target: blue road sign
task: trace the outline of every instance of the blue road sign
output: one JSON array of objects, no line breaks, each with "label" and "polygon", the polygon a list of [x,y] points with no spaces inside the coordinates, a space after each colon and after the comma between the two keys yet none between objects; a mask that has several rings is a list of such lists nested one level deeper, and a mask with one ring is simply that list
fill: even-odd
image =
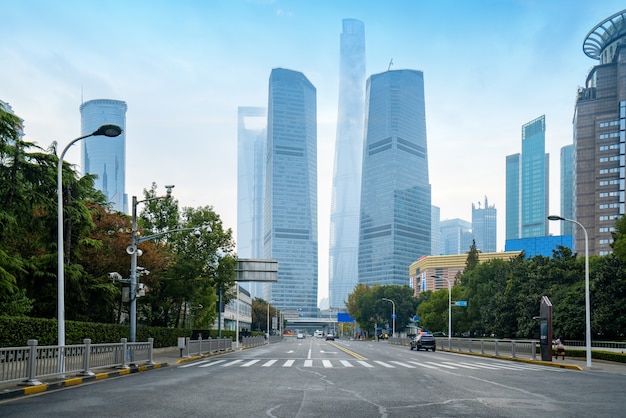
[{"label": "blue road sign", "polygon": [[467,301],[454,301],[454,306],[458,306],[465,307],[467,306]]}]

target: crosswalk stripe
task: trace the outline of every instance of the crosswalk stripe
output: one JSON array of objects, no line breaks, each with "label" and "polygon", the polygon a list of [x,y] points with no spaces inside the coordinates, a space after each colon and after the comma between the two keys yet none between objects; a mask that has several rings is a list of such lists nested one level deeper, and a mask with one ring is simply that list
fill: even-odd
[{"label": "crosswalk stripe", "polygon": [[427,368],[432,369],[436,369],[437,367],[430,365],[422,363],[420,363],[413,361],[409,361],[409,363],[414,364],[418,366]]},{"label": "crosswalk stripe", "polygon": [[395,368],[395,366],[393,366],[384,362],[380,361],[373,361],[376,363],[383,366],[383,367],[390,368]]},{"label": "crosswalk stripe", "polygon": [[261,367],[269,367],[271,366],[278,361],[278,360],[273,359],[275,360],[270,360],[263,364]]},{"label": "crosswalk stripe", "polygon": [[211,362],[204,364],[203,364],[198,367],[203,368],[211,366],[216,365],[224,362],[227,360],[216,360],[218,361]]},{"label": "crosswalk stripe", "polygon": [[244,360],[238,359],[240,360],[235,360],[224,364],[220,367],[228,367],[239,363],[243,361]]},{"label": "crosswalk stripe", "polygon": [[179,368],[185,368],[198,366],[201,364],[208,362],[210,360],[201,360],[203,361],[187,363],[179,366]]},{"label": "crosswalk stripe", "polygon": [[393,363],[401,366],[407,368],[414,368],[416,367],[409,364],[397,361],[392,361],[389,363]]},{"label": "crosswalk stripe", "polygon": [[343,366],[349,368],[354,366],[349,362],[345,360],[340,360],[340,361]]},{"label": "crosswalk stripe", "polygon": [[331,368],[333,367],[332,363],[328,360],[322,360],[322,363],[325,368]]},{"label": "crosswalk stripe", "polygon": [[441,367],[449,369],[456,369],[457,367],[440,363],[426,362],[433,365],[434,365],[438,367]]},{"label": "crosswalk stripe", "polygon": [[255,364],[261,360],[258,359],[254,359],[256,360],[252,360],[240,366],[241,367],[249,367]]},{"label": "crosswalk stripe", "polygon": [[499,368],[491,365],[480,363],[473,363],[473,365],[478,366],[476,367],[487,369],[494,370],[498,370]]},{"label": "crosswalk stripe", "polygon": [[285,362],[282,367],[290,367],[294,364],[295,360],[291,359],[293,360],[289,360],[285,361]]},{"label": "crosswalk stripe", "polygon": [[374,366],[364,361],[360,360],[359,360],[356,362],[364,366],[365,367],[369,368],[373,368]]},{"label": "crosswalk stripe", "polygon": [[469,369],[476,370],[480,368],[476,367],[467,364],[459,363],[449,363],[445,362],[441,364],[448,364],[459,367]]},{"label": "crosswalk stripe", "polygon": [[312,367],[313,363],[312,360],[309,359],[304,361],[304,367]]}]

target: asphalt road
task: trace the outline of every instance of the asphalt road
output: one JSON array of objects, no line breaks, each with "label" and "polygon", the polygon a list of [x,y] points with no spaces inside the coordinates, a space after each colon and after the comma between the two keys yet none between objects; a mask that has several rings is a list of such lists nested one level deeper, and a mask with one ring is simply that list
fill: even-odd
[{"label": "asphalt road", "polygon": [[301,340],[290,338],[279,343],[131,375],[109,379],[3,402],[0,406],[0,417],[86,417],[360,417],[545,417],[624,416],[626,401],[624,394],[626,376],[622,374],[572,370],[442,352],[411,351],[406,347],[374,342],[338,340],[334,343],[312,338]]}]

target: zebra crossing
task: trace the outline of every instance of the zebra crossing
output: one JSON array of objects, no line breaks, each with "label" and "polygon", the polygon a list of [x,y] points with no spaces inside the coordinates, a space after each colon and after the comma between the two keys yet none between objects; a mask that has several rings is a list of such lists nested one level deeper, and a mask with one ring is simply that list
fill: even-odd
[{"label": "zebra crossing", "polygon": [[335,369],[374,368],[392,369],[435,370],[467,370],[518,371],[522,370],[529,371],[545,371],[546,367],[523,363],[468,362],[434,361],[422,361],[410,360],[402,361],[388,360],[384,361],[378,360],[314,359],[259,359],[209,359],[178,365],[179,368],[197,367],[202,368],[227,368],[231,367],[250,368],[254,367],[267,368],[274,367],[289,368],[293,367]]}]

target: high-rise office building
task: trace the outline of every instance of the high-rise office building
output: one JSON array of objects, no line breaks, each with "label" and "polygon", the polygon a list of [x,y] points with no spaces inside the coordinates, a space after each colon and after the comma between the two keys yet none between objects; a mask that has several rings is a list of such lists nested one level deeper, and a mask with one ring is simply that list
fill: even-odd
[{"label": "high-rise office building", "polygon": [[441,255],[441,242],[440,219],[440,208],[436,206],[432,205],[431,208],[431,250],[430,255]]},{"label": "high-rise office building", "polygon": [[122,135],[104,140],[100,137],[87,138],[81,142],[81,166],[83,174],[92,174],[98,176],[95,180],[95,188],[103,192],[114,211],[128,212],[128,200],[125,191],[125,168],[126,116],[127,106],[125,102],[117,100],[97,99],[82,103],[80,107],[81,119],[81,134],[86,135],[92,133],[104,124],[114,124],[120,126],[123,130]]},{"label": "high-rise office building", "polygon": [[[574,145],[569,145],[561,148],[560,157],[560,170],[561,174],[560,179],[560,216],[570,219],[574,218]],[[560,231],[561,235],[573,235],[574,229],[574,224],[570,222],[560,222]]]},{"label": "high-rise office building", "polygon": [[440,224],[441,246],[440,255],[445,255],[464,254],[468,252],[471,246],[473,237],[471,229],[471,223],[467,221],[458,218],[441,221]]},{"label": "high-rise office building", "polygon": [[482,252],[497,252],[497,211],[494,205],[489,205],[487,197],[485,196],[484,205],[482,208],[479,201],[477,208],[472,202],[472,234],[476,244],[476,248]]},{"label": "high-rise office building", "polygon": [[331,206],[329,250],[329,297],[330,307],[334,309],[344,309],[348,296],[358,282],[358,238],[361,171],[363,140],[363,118],[365,87],[365,46],[364,25],[361,21],[353,19],[344,19],[340,43],[340,70],[338,112]]},{"label": "high-rise office building", "polygon": [[[237,255],[242,258],[257,259],[263,258],[263,209],[265,173],[265,156],[267,117],[267,111],[265,107],[238,107],[238,131],[237,204]],[[242,283],[250,293],[252,298],[262,297],[262,283]]]},{"label": "high-rise office building", "polygon": [[[589,254],[605,255],[611,252],[612,234],[615,227],[615,220],[625,214],[626,176],[625,172],[626,124],[626,28],[626,10],[622,10],[599,23],[587,34],[583,43],[583,51],[589,57],[599,62],[588,72],[584,87],[579,88],[574,116],[575,217],[573,218],[584,226],[589,236]],[[576,226],[575,230],[575,248],[579,251],[584,248],[584,234]]]},{"label": "high-rise office building", "polygon": [[425,115],[424,80],[422,72],[413,70],[396,70],[373,75],[367,81],[362,177],[359,238],[359,282],[373,284],[388,284],[403,285],[409,283],[408,268],[420,256],[431,254],[431,186],[429,182]]},{"label": "high-rise office building", "polygon": [[[549,184],[549,154],[545,153],[545,114],[522,126],[522,150],[521,154],[507,156],[506,182],[507,186],[506,195],[507,204],[506,239],[526,238],[544,236],[548,236]],[[518,201],[517,209],[510,207],[516,200]],[[518,235],[513,235],[517,229]]]},{"label": "high-rise office building", "polygon": [[271,70],[269,89],[266,156],[263,241],[264,245],[264,258],[278,260],[278,282],[264,286],[264,298],[282,310],[292,310],[309,317],[317,315],[318,273],[317,152],[316,89],[302,73],[280,68]]}]

